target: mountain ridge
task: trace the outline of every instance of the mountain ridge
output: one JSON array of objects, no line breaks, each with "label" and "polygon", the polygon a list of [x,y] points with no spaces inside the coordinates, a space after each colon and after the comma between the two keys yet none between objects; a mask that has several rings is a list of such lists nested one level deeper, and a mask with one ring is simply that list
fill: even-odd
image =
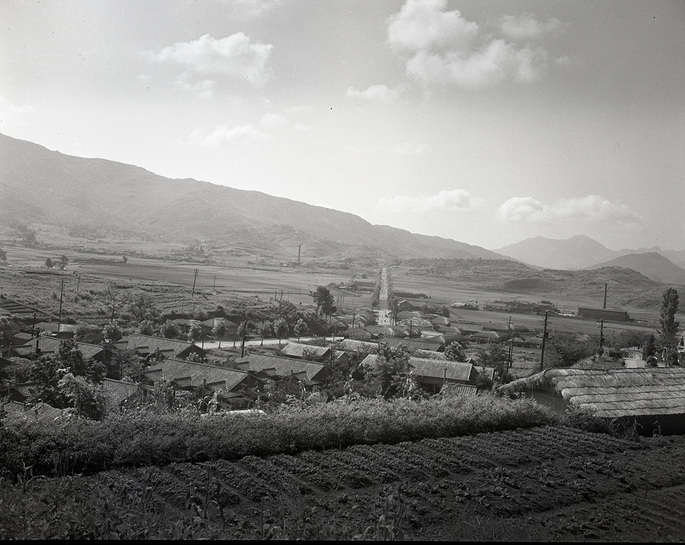
[{"label": "mountain ridge", "polygon": [[177,241],[204,240],[229,241],[247,233],[272,245],[274,252],[278,251],[279,241],[288,240],[291,248],[298,238],[302,244],[325,241],[344,246],[350,251],[375,249],[388,256],[508,259],[491,250],[441,237],[422,235],[388,226],[375,225],[351,213],[305,203],[252,190],[243,190],[190,178],[180,179],[160,176],[138,166],[97,158],[81,158],[50,150],[37,144],[0,134],[0,188],[4,197],[0,201],[0,215],[6,225],[38,222],[80,229],[104,229],[133,236],[153,236]]}]

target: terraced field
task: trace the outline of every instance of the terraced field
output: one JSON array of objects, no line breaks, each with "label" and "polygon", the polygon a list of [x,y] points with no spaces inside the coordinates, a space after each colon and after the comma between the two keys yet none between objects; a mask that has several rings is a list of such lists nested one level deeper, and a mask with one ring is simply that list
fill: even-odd
[{"label": "terraced field", "polygon": [[[108,531],[89,537],[113,537],[125,520],[129,530],[139,521],[139,537],[206,537],[232,539],[286,538],[297,539],[400,537],[407,539],[512,541],[685,541],[685,437],[677,436],[625,440],[563,427],[541,427],[455,438],[434,439],[391,445],[358,445],[346,449],[264,457],[247,456],[235,462],[222,461],[149,467],[62,478],[69,485],[60,492],[60,503],[69,506],[69,489],[79,502],[118,507],[109,512]],[[38,494],[54,480],[32,482],[27,493]],[[22,537],[19,531],[5,525],[2,537]],[[34,520],[21,521],[21,528],[42,522],[37,514]],[[156,516],[155,523],[144,526],[145,517]]]}]

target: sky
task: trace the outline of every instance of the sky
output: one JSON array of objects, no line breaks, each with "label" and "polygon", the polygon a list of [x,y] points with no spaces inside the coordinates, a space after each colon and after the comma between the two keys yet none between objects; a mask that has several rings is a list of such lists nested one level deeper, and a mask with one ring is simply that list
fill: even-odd
[{"label": "sky", "polygon": [[685,1],[654,0],[495,1],[409,0],[4,0],[0,4],[0,132],[71,155],[103,158],[136,165],[169,178],[189,178],[278,196],[355,214],[370,222],[452,239],[494,250],[537,235],[562,240],[582,233],[615,250],[646,248],[685,250]]}]

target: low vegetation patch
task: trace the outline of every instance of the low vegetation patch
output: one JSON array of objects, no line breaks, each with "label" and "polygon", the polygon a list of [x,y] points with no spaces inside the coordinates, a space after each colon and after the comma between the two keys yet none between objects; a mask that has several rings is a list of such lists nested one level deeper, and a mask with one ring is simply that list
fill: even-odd
[{"label": "low vegetation patch", "polygon": [[34,474],[57,475],[94,472],[116,468],[221,459],[234,460],[249,455],[258,456],[345,447],[358,444],[393,443],[431,438],[450,437],[557,423],[557,416],[531,400],[510,400],[488,395],[465,397],[446,395],[417,401],[402,399],[387,401],[381,399],[359,400],[342,399],[335,402],[298,407],[290,405],[269,414],[206,417],[190,414],[159,414],[143,411],[111,416],[99,422],[76,418],[46,422],[36,421],[13,421],[0,428],[0,467],[4,474],[20,475],[29,466]]}]

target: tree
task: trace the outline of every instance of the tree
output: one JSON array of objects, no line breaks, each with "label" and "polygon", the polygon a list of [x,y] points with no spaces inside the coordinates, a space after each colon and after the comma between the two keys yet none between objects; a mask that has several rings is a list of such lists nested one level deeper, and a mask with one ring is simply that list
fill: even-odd
[{"label": "tree", "polygon": [[68,257],[65,255],[61,255],[59,263],[59,269],[62,270],[66,269],[67,266],[69,261]]},{"label": "tree", "polygon": [[128,301],[127,309],[135,322],[141,322],[147,320],[154,321],[159,320],[160,312],[151,297],[143,294]]},{"label": "tree", "polygon": [[462,347],[457,341],[453,341],[445,347],[444,353],[447,360],[450,361],[454,361],[463,362],[467,361],[467,357],[465,352]]},{"label": "tree", "polygon": [[656,344],[656,340],[654,334],[650,334],[644,343],[642,347],[642,359],[647,362],[650,357],[655,357],[657,350]]},{"label": "tree", "polygon": [[188,340],[192,343],[194,343],[202,338],[202,332],[203,334],[202,326],[200,322],[196,320],[191,320],[189,327],[188,336]]},{"label": "tree", "polygon": [[272,322],[268,320],[265,320],[258,323],[257,328],[258,332],[261,337],[261,344],[263,347],[264,339],[273,333],[273,326]]},{"label": "tree", "polygon": [[47,259],[46,257],[45,265],[46,267],[52,269],[54,265],[53,264],[52,260],[48,257]]},{"label": "tree", "polygon": [[6,262],[7,260],[7,256],[5,251],[3,250],[5,249],[0,248],[0,261]]},{"label": "tree", "polygon": [[315,291],[310,294],[316,304],[317,313],[325,316],[329,316],[337,310],[334,304],[334,298],[329,289],[323,286],[318,286]]},{"label": "tree", "polygon": [[121,329],[116,322],[110,322],[104,326],[102,333],[105,341],[109,343],[115,342],[119,340],[123,337],[123,333]]},{"label": "tree", "polygon": [[216,319],[213,326],[212,333],[215,339],[218,339],[219,343],[218,347],[221,348],[221,340],[226,334],[228,330],[225,319]]},{"label": "tree", "polygon": [[496,343],[487,348],[479,348],[477,358],[482,367],[491,367],[495,369],[494,374],[500,381],[504,381],[507,377],[508,361],[508,353],[504,349],[500,343]]},{"label": "tree", "polygon": [[155,323],[151,320],[143,320],[137,325],[136,331],[140,334],[151,336],[155,334],[156,328]]},{"label": "tree", "polygon": [[69,400],[74,408],[76,415],[91,419],[99,420],[105,415],[105,397],[102,385],[96,385],[80,376],[76,376],[71,373],[67,373],[59,380],[58,384],[60,389]]},{"label": "tree", "polygon": [[115,316],[116,312],[120,307],[122,302],[119,293],[114,284],[110,282],[105,292],[102,293],[102,295],[104,302],[105,311],[110,314],[110,321],[114,321]]},{"label": "tree", "polygon": [[665,352],[664,357],[664,361],[669,365],[673,364],[678,362],[678,355],[677,351],[679,322],[674,319],[678,311],[679,299],[678,292],[673,288],[668,288],[663,294],[663,299],[660,314],[660,332],[662,346]]},{"label": "tree", "polygon": [[177,324],[171,320],[167,319],[162,325],[160,329],[160,334],[161,332],[162,337],[169,339],[174,339],[178,338],[180,334],[180,330]]},{"label": "tree", "polygon": [[125,256],[122,256],[122,260],[124,264],[126,264],[128,260],[129,259]]},{"label": "tree", "polygon": [[304,335],[308,332],[308,326],[306,322],[303,318],[300,318],[296,323],[293,329],[294,333],[297,337],[299,342],[300,337]]},{"label": "tree", "polygon": [[288,324],[284,318],[280,317],[275,320],[273,326],[273,330],[274,334],[278,339],[280,347],[282,337],[283,338],[286,337],[289,331],[289,327]]},{"label": "tree", "polygon": [[11,343],[14,333],[11,320],[6,316],[0,316],[0,345],[8,345]]},{"label": "tree", "polygon": [[371,393],[388,399],[399,396],[410,395],[418,389],[417,385],[411,374],[411,367],[409,363],[409,352],[403,347],[393,348],[384,343],[379,343],[376,352],[376,358],[364,371],[366,385],[361,387],[362,393]]}]

